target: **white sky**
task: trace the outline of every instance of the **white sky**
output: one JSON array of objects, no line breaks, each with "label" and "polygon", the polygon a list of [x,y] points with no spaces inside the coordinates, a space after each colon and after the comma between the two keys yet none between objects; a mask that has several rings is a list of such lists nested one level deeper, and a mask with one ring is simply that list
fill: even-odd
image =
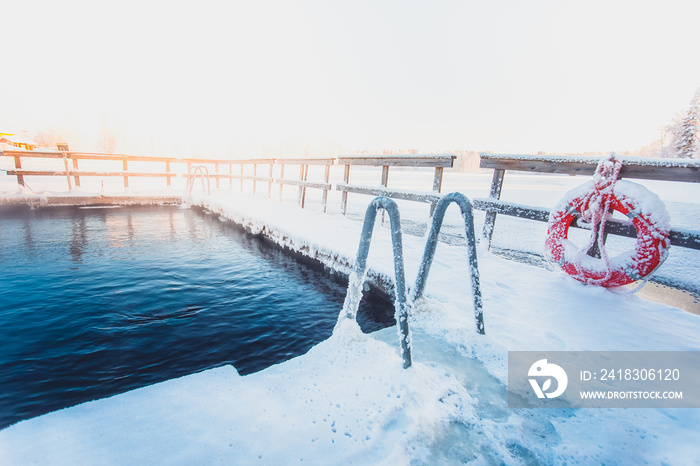
[{"label": "white sky", "polygon": [[113,2],[16,0],[1,7],[0,48],[0,132],[53,130],[62,134],[75,150],[100,150],[105,126],[115,135],[119,151],[146,154],[246,157],[288,155],[334,155],[355,150],[416,149],[425,152],[467,149],[517,153],[632,150],[660,138],[660,128],[686,109],[700,83],[700,4],[697,0],[648,2],[642,1],[297,1],[150,2],[146,0]]}]

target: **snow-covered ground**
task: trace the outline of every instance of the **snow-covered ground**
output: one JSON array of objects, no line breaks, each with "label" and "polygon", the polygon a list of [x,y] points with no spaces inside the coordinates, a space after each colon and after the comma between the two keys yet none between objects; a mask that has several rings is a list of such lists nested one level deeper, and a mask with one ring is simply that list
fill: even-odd
[{"label": "snow-covered ground", "polygon": [[[508,409],[506,395],[508,350],[700,350],[700,317],[680,309],[578,283],[560,273],[497,257],[480,245],[479,256],[486,335],[476,334],[468,281],[466,250],[457,238],[439,245],[423,300],[415,304],[409,321],[413,335],[414,366],[403,371],[395,328],[366,335],[351,321],[341,321],[332,337],[297,358],[241,378],[229,365],[24,421],[0,432],[0,463],[96,464],[157,463],[364,464],[534,464],[698,464],[697,434],[700,429],[700,409]],[[350,216],[338,215],[339,196],[331,196],[328,214],[319,213],[319,194],[307,194],[308,209],[302,210],[289,202],[270,202],[264,197],[222,191],[210,196],[196,195],[196,202],[285,246],[317,257],[330,267],[346,273],[356,253],[361,223],[357,220],[372,198],[350,194]],[[548,177],[507,175],[502,198],[523,204],[553,206],[566,190],[583,182],[582,178]],[[666,183],[651,187],[666,203],[674,225],[698,230],[700,219],[698,188]],[[420,234],[403,236],[408,285],[412,285],[425,244],[421,229],[427,216],[427,205],[399,202],[406,231]],[[541,252],[543,224],[498,217],[494,246]],[[700,289],[700,265],[694,252],[671,248],[670,257],[659,271],[693,289]],[[394,276],[389,232],[376,225],[368,265],[377,276]],[[471,197],[486,197],[491,174],[446,174],[442,192],[460,191]],[[388,182],[391,187],[429,187],[431,174],[407,171]],[[456,206],[448,208],[447,228],[456,236],[460,219]],[[285,187],[289,201],[295,199],[297,189]],[[687,258],[675,264],[674,255]],[[477,215],[477,233],[482,221]]]}]

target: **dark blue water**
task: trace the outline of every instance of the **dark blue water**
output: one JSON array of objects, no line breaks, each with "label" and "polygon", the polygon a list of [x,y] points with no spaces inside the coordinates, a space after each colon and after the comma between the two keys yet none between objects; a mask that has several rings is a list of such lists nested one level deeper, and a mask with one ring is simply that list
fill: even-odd
[{"label": "dark blue water", "polygon": [[[301,354],[330,335],[345,296],[346,284],[322,269],[309,266],[211,214],[177,207],[141,207],[137,208],[52,209],[0,214],[0,427],[47,412],[225,364],[233,364],[241,374],[251,373]],[[364,299],[357,319],[365,332],[393,324],[393,306],[380,298],[370,295]]]}]

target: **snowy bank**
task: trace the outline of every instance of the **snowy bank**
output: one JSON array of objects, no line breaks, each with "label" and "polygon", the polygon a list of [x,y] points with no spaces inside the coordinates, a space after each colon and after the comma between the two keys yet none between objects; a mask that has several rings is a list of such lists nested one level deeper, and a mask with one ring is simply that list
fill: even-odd
[{"label": "snowy bank", "polygon": [[[696,439],[700,424],[700,409],[625,409],[509,410],[506,404],[507,354],[508,350],[700,350],[700,317],[675,308],[581,284],[561,274],[501,259],[481,249],[479,254],[486,335],[476,334],[469,290],[465,247],[439,244],[424,298],[415,305],[410,321],[413,334],[414,367],[403,371],[395,328],[365,335],[350,321],[340,326],[331,338],[297,358],[242,378],[229,365],[24,421],[0,432],[0,462],[9,464],[37,462],[54,464],[195,463],[236,463],[287,464],[301,461],[326,464],[491,463],[519,464],[523,463],[690,464],[698,459]],[[354,260],[361,224],[341,216],[323,214],[244,195],[227,193],[198,199],[198,203],[256,233],[263,233],[278,244],[319,260],[331,268],[346,273]],[[387,284],[392,281],[393,267],[389,233],[376,226],[368,262],[376,281]],[[404,236],[404,252],[408,284],[415,278],[424,245],[423,238]]]}]

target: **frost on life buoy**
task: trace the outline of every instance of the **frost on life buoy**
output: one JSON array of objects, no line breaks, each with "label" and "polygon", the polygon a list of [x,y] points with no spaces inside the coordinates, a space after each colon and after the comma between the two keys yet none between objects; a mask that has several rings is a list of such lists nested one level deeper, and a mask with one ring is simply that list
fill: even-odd
[{"label": "frost on life buoy", "polygon": [[[545,257],[552,263],[556,264],[565,272],[581,282],[608,287],[622,286],[641,279],[653,272],[667,257],[670,244],[669,236],[670,226],[670,219],[663,203],[656,195],[640,185],[623,180],[613,182],[608,192],[601,191],[599,181],[595,179],[567,193],[550,214],[547,236],[545,243]],[[637,236],[634,249],[613,257],[608,257],[601,242],[603,258],[597,259],[586,254],[587,248],[580,248],[568,239],[568,231],[573,221],[579,217],[589,220],[593,217],[595,221],[591,223],[594,229],[601,219],[607,219],[611,210],[617,211],[625,215],[636,229]],[[591,210],[598,210],[602,216],[596,217],[591,214]],[[591,244],[596,233],[592,231]]]}]

